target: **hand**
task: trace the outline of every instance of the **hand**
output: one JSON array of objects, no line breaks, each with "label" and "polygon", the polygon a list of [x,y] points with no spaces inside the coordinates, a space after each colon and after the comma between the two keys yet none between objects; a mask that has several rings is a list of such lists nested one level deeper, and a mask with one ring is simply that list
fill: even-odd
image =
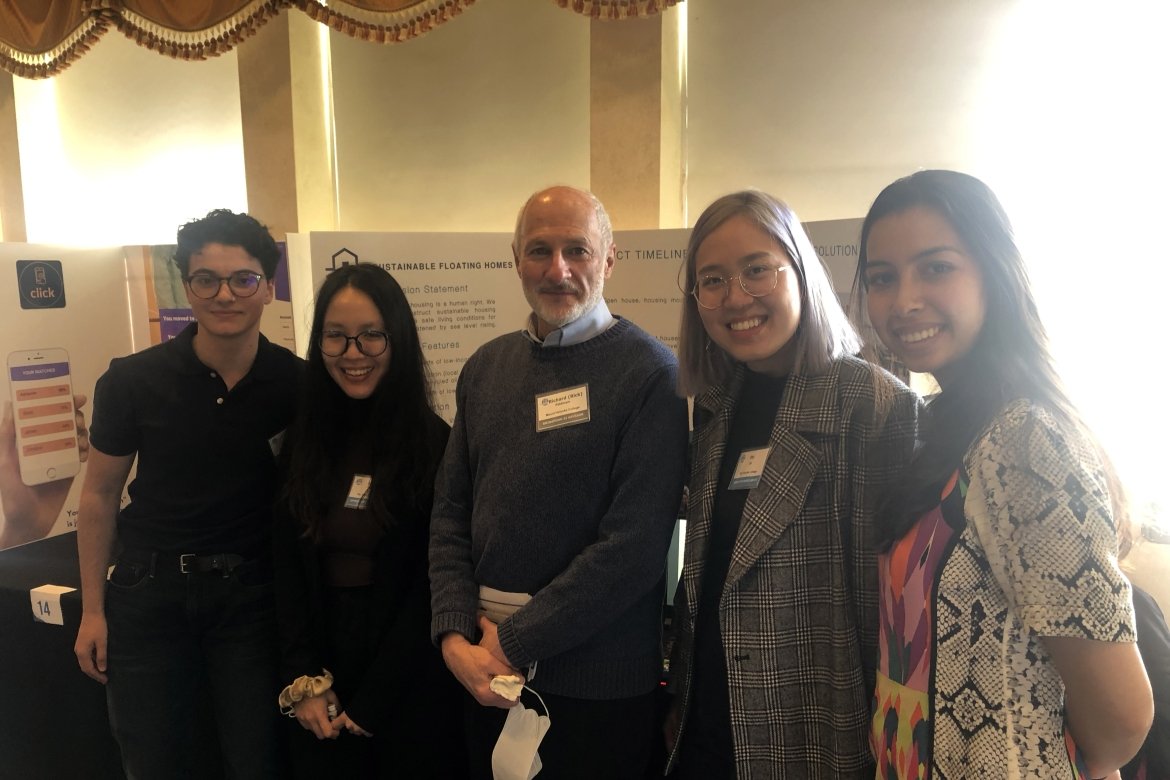
[{"label": "hand", "polygon": [[497,625],[481,614],[478,619],[478,626],[481,631],[481,638],[478,645],[489,652],[493,657],[511,669],[512,667],[510,662],[499,643]]},{"label": "hand", "polygon": [[[0,508],[4,516],[0,519],[0,549],[44,538],[51,531],[61,512],[75,479],[70,477],[32,486],[25,485],[21,478],[16,443],[16,432],[11,403],[6,401],[0,424]],[[75,420],[80,458],[83,463],[87,460],[89,448],[88,435],[85,418],[81,409],[88,400],[84,394],[74,394]]]},{"label": "hand", "polygon": [[363,729],[350,719],[346,713],[342,712],[333,722],[338,729],[344,728],[352,734],[359,736],[372,737],[372,734]]},{"label": "hand", "polygon": [[507,708],[515,706],[518,702],[512,702],[490,690],[489,683],[494,676],[516,674],[516,671],[498,659],[482,646],[472,644],[462,635],[452,632],[443,636],[441,646],[444,661],[449,669],[480,705]]},{"label": "hand", "polygon": [[303,698],[293,704],[294,713],[298,721],[303,728],[311,732],[319,739],[335,739],[342,733],[338,724],[340,717],[331,721],[328,715],[328,707],[331,703],[340,710],[340,702],[335,692],[330,689],[319,696]]},{"label": "hand", "polygon": [[107,623],[104,615],[83,613],[74,648],[75,654],[81,669],[86,675],[103,684],[107,683]]}]

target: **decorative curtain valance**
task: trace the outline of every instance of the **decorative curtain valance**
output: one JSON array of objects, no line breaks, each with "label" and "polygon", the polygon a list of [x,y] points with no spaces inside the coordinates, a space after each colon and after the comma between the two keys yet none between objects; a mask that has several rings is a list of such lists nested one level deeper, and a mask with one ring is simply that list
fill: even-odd
[{"label": "decorative curtain valance", "polygon": [[[0,68],[29,79],[55,76],[88,50],[98,38],[114,27],[142,46],[178,59],[198,60],[228,52],[279,13],[292,7],[346,35],[380,43],[395,43],[415,38],[452,19],[477,0],[328,0],[269,0],[51,0],[7,0],[0,4]],[[599,19],[617,19],[652,15],[683,0],[552,0],[563,8]]]},{"label": "decorative curtain valance", "polygon": [[199,60],[225,53],[259,30],[262,25],[282,11],[288,4],[283,0],[186,0],[179,2],[164,0],[81,0],[81,6],[95,16],[107,18],[115,28],[140,45],[176,59]]},{"label": "decorative curtain valance", "polygon": [[642,17],[655,15],[665,9],[679,4],[683,0],[555,0],[561,8],[566,8],[575,12],[601,19],[617,19],[633,17]]},{"label": "decorative curtain valance", "polygon": [[42,0],[12,0],[0,4],[0,67],[16,75],[33,78],[50,76],[59,72],[84,53],[109,28],[109,19],[87,13],[79,0],[64,2],[46,2]]},{"label": "decorative curtain valance", "polygon": [[379,43],[391,43],[405,41],[428,32],[462,12],[465,7],[473,4],[475,0],[339,0],[331,0],[328,6],[319,0],[291,0],[291,4],[315,20],[349,36]]}]

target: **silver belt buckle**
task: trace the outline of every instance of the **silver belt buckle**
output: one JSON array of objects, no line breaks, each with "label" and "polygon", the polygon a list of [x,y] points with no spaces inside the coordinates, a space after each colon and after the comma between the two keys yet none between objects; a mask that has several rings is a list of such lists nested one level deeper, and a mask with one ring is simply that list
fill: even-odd
[{"label": "silver belt buckle", "polygon": [[197,557],[195,554],[183,554],[179,556],[179,569],[181,574],[190,574],[194,570],[187,568],[192,564]]}]

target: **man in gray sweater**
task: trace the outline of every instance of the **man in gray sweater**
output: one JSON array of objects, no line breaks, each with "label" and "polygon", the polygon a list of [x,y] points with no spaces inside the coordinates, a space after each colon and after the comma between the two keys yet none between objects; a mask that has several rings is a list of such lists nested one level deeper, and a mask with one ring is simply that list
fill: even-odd
[{"label": "man in gray sweater", "polygon": [[[457,415],[437,482],[431,532],[432,637],[441,647],[447,666],[474,698],[467,716],[473,778],[492,778],[492,752],[512,702],[488,688],[494,676],[520,674],[539,693],[550,714],[551,727],[539,746],[544,776],[551,778],[641,778],[658,737],[652,698],[661,673],[660,631],[666,554],[681,499],[686,457],[686,405],[674,393],[677,362],[666,347],[628,320],[611,315],[601,294],[616,260],[609,217],[592,193],[558,186],[532,195],[519,214],[513,246],[516,269],[532,311],[525,330],[499,337],[481,347],[464,366],[457,385]],[[540,712],[543,708],[525,692],[523,704]]]}]

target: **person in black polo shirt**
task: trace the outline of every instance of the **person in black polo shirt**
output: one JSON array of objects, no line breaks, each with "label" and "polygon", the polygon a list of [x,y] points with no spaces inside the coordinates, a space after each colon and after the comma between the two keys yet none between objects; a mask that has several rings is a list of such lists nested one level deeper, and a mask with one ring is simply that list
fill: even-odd
[{"label": "person in black polo shirt", "polygon": [[[114,361],[96,385],[88,464],[80,504],[77,534],[84,610],[74,650],[83,672],[106,685],[110,721],[129,778],[185,778],[193,772],[196,704],[201,685],[208,685],[222,753],[230,777],[264,778],[277,776],[279,725],[271,710],[278,689],[270,557],[271,506],[276,483],[275,446],[294,414],[302,361],[284,348],[272,344],[258,331],[264,306],[272,300],[279,250],[267,229],[250,216],[219,209],[180,228],[175,258],[196,321],[172,341]],[[138,472],[128,488],[130,503],[119,511],[121,493],[136,455]],[[110,560],[116,563],[106,583]]]}]

